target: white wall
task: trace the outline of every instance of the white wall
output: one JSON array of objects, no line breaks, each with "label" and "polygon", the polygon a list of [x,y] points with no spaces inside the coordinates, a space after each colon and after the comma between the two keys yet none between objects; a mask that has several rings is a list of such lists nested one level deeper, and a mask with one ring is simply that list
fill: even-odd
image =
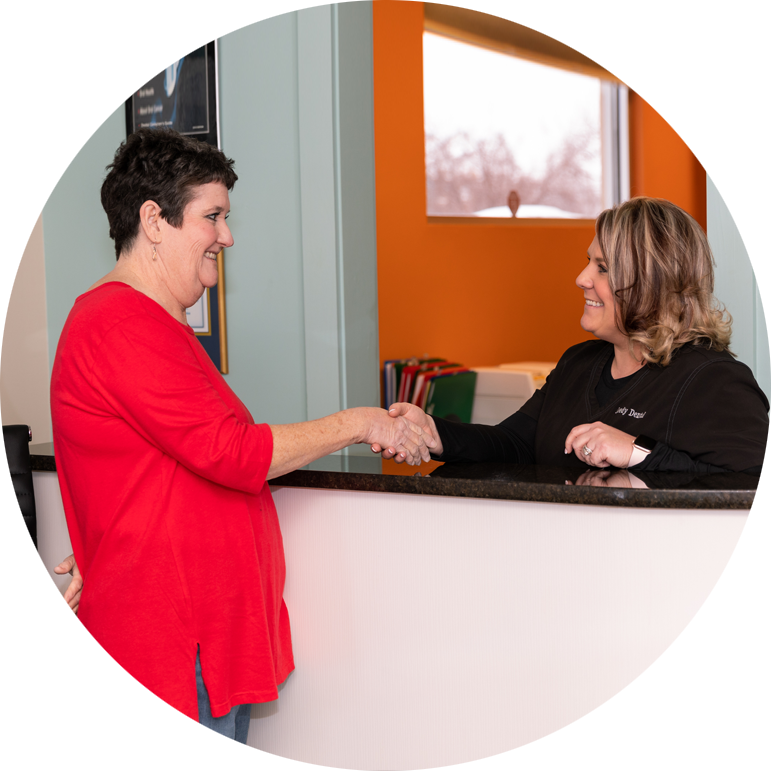
[{"label": "white wall", "polygon": [[[5,117],[0,124],[0,139],[3,150],[0,154],[0,241],[0,425],[22,423],[31,426],[36,442],[51,442],[51,412],[48,399],[48,338],[46,320],[45,264],[43,254],[43,223],[40,194],[40,144],[38,131],[37,80],[34,51],[0,51],[0,100]],[[11,698],[11,663],[3,660],[0,664],[0,769],[13,769],[13,706]]]},{"label": "white wall", "polygon": [[0,101],[5,116],[0,124],[0,137],[3,149],[0,153],[0,177],[3,181],[0,191],[0,424],[23,423],[32,426],[35,442],[51,442],[51,414],[48,401],[48,341],[46,329],[46,295],[43,250],[43,222],[40,198],[40,146],[38,130],[37,84],[34,51],[0,51]]},{"label": "white wall", "polygon": [[13,693],[11,689],[11,661],[0,661],[0,771],[11,771],[15,768],[13,740]]}]

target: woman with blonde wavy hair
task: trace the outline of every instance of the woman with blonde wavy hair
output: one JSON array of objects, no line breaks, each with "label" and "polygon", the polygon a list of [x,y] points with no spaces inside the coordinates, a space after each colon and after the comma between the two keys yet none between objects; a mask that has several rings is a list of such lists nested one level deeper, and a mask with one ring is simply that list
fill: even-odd
[{"label": "woman with blonde wavy hair", "polygon": [[675,351],[683,344],[700,340],[716,351],[728,350],[731,333],[731,318],[714,298],[713,256],[705,234],[693,218],[680,208],[664,200],[638,197],[621,206],[604,211],[598,218],[596,226],[599,247],[608,264],[609,287],[616,300],[619,330],[628,337],[631,345],[639,344],[639,352],[646,363],[668,365]]},{"label": "woman with blonde wavy hair", "polygon": [[[394,404],[389,412],[430,428],[441,441],[431,454],[438,460],[499,461],[550,465],[631,468],[647,471],[686,471],[694,474],[727,471],[759,472],[763,462],[769,423],[769,403],[747,366],[736,360],[729,349],[731,318],[714,297],[713,255],[703,230],[691,216],[669,201],[639,196],[601,213],[596,222],[596,235],[588,250],[588,263],[575,282],[585,298],[580,326],[596,338],[567,349],[544,385],[522,408],[497,426],[454,423],[427,415],[413,404]],[[385,448],[383,457],[394,457],[393,449]]]}]

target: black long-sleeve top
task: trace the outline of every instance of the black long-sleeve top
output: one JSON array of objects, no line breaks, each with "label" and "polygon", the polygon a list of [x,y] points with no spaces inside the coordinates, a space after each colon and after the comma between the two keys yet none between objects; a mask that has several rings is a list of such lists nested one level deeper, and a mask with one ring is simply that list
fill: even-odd
[{"label": "black long-sleeve top", "polygon": [[455,423],[435,417],[443,448],[442,461],[496,461],[585,467],[573,454],[564,455],[564,441],[573,426],[599,421],[635,436],[643,434],[657,440],[656,448],[634,469],[642,471],[680,471],[698,474],[729,470],[758,472],[763,463],[769,423],[769,404],[748,367],[725,352],[716,352],[702,345],[688,344],[679,349],[667,367],[647,365],[629,377],[614,380],[610,373],[614,346],[602,341],[589,341],[568,349],[541,389],[516,413],[496,426]]}]

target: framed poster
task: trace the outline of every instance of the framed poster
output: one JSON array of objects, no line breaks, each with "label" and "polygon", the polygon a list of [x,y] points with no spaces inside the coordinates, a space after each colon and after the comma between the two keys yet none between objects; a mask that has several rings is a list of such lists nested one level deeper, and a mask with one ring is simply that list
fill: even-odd
[{"label": "framed poster", "polygon": [[[126,101],[125,108],[127,136],[140,128],[169,128],[219,147],[217,51],[216,41],[212,41],[172,64],[141,87]],[[228,373],[224,280],[224,250],[217,258],[219,278],[216,290],[207,289],[195,305],[187,309],[187,320],[214,363],[223,374]]]},{"label": "framed poster", "polygon": [[123,0],[123,43],[126,62],[126,134],[131,134],[139,128],[172,128],[182,134],[190,134],[219,148],[219,126],[217,96],[217,60],[214,0]]},{"label": "framed poster", "polygon": [[222,374],[228,374],[227,336],[225,311],[224,250],[218,253],[217,262],[219,276],[217,286],[212,289],[206,288],[202,296],[195,305],[187,309],[186,313],[188,325],[193,329],[203,347]]}]

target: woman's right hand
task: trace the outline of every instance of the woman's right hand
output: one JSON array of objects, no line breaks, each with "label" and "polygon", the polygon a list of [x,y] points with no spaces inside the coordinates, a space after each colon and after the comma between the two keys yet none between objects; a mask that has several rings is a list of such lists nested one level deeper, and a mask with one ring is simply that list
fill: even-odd
[{"label": "woman's right hand", "polygon": [[384,452],[383,457],[396,457],[396,463],[407,462],[410,466],[430,461],[430,451],[436,452],[437,444],[440,444],[433,422],[423,411],[416,407],[412,417],[399,412],[395,407],[414,407],[408,404],[406,405],[394,405],[389,412],[377,409],[370,419],[365,443],[370,444],[374,452],[380,452],[382,448],[388,448],[388,455]]},{"label": "woman's right hand", "polygon": [[435,450],[437,443],[431,428],[425,421],[420,425],[394,413],[390,414],[382,408],[368,407],[357,407],[347,409],[326,417],[302,423],[270,426],[273,437],[273,454],[267,476],[268,481],[291,472],[317,459],[353,444],[367,444],[372,446],[392,448],[392,453],[398,454],[398,462],[406,462],[410,465],[419,465],[424,461],[430,460],[430,451]]},{"label": "woman's right hand", "polygon": [[64,595],[65,600],[76,615],[81,595],[83,584],[83,580],[73,555],[72,554],[54,568],[54,572],[58,574],[63,575],[68,573],[72,575],[72,579]]},{"label": "woman's right hand", "polygon": [[[392,419],[403,418],[431,435],[435,441],[435,446],[428,446],[433,454],[439,456],[443,451],[442,442],[432,417],[424,412],[420,407],[410,403],[396,403],[390,407],[388,414]],[[396,463],[402,463],[405,459],[392,444],[385,443],[374,443],[370,446],[373,452],[379,452],[384,459],[394,459]],[[430,456],[423,459],[428,461]]]}]

